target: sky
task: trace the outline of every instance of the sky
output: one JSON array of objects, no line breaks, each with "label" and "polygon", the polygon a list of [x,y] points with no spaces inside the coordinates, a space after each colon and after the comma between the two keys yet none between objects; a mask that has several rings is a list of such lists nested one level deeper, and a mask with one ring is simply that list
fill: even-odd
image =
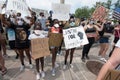
[{"label": "sky", "polygon": [[[92,7],[95,3],[99,1],[104,2],[108,1],[106,0],[65,0],[65,4],[70,4],[71,6],[70,12],[73,13],[74,13],[76,9],[84,6]],[[48,10],[48,11],[52,9],[51,4],[54,3],[60,3],[60,0],[26,0],[26,1],[30,7],[42,9]],[[117,0],[112,0],[114,2]]]}]

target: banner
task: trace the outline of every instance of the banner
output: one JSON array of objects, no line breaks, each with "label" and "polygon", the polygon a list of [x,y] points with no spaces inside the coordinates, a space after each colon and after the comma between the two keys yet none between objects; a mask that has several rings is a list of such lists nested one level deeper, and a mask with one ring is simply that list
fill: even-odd
[{"label": "banner", "polygon": [[35,59],[46,56],[50,55],[49,47],[48,42],[49,39],[47,38],[38,38],[36,39],[32,39],[31,42],[31,47],[32,51],[31,55],[33,59]]},{"label": "banner", "polygon": [[53,13],[52,16],[53,19],[57,19],[63,21],[68,21],[69,20],[70,6],[71,5],[63,4],[53,3],[52,6]]},{"label": "banner", "polygon": [[120,80],[120,71],[118,70],[108,70],[108,71],[103,80]]},{"label": "banner", "polygon": [[26,0],[8,0],[6,8],[6,12],[10,12],[12,10],[16,12],[18,12],[22,13],[22,16],[30,16],[30,11],[29,13],[28,7],[25,1]]},{"label": "banner", "polygon": [[96,9],[92,15],[92,17],[94,20],[104,22],[105,18],[106,18],[109,11],[109,10],[102,6],[100,6],[97,8]]},{"label": "banner", "polygon": [[82,45],[88,44],[88,40],[84,30],[82,26],[80,26],[78,27],[66,29],[63,30],[63,34],[65,46],[66,49],[72,49],[70,48],[80,47]]},{"label": "banner", "polygon": [[60,46],[63,38],[63,34],[59,33],[49,33],[49,46],[53,46],[58,47]]}]

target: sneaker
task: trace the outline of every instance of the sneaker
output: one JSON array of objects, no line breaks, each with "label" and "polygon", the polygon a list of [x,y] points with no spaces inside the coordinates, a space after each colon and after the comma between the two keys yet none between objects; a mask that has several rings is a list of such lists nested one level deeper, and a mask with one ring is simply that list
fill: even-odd
[{"label": "sneaker", "polygon": [[63,69],[66,69],[67,67],[67,65],[65,65],[64,64]]},{"label": "sneaker", "polygon": [[73,68],[73,66],[74,65],[70,64],[70,68]]},{"label": "sneaker", "polygon": [[33,65],[31,64],[29,64],[30,69],[34,68],[33,67]]},{"label": "sneaker", "polygon": [[101,61],[107,62],[108,61],[104,58],[100,58]]},{"label": "sneaker", "polygon": [[52,76],[55,76],[55,69],[52,69]]},{"label": "sneaker", "polygon": [[44,78],[45,76],[45,72],[43,70],[41,73],[41,77]]},{"label": "sneaker", "polygon": [[36,80],[40,80],[40,75],[41,74],[37,73],[36,78]]},{"label": "sneaker", "polygon": [[23,71],[25,67],[26,66],[22,65],[21,64],[20,71]]},{"label": "sneaker", "polygon": [[85,58],[81,58],[82,62],[85,62]]}]

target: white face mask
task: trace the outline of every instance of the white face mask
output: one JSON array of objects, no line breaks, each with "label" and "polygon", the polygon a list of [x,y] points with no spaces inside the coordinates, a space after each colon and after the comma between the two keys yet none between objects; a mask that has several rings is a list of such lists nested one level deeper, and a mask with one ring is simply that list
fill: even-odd
[{"label": "white face mask", "polygon": [[75,26],[75,22],[71,22],[70,25],[71,26]]},{"label": "white face mask", "polygon": [[54,27],[58,28],[59,26],[59,24],[54,24]]},{"label": "white face mask", "polygon": [[18,25],[23,25],[23,21],[19,20],[18,22],[17,20]]}]

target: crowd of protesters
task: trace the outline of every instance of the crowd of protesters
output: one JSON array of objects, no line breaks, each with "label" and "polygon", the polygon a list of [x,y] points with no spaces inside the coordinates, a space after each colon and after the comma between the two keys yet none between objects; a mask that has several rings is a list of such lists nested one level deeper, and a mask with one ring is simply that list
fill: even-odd
[{"label": "crowd of protesters", "polygon": [[[114,32],[115,37],[114,42],[115,43],[119,40],[120,34],[120,21],[119,23],[114,29],[114,27],[110,30],[108,32],[106,25],[110,23],[111,22],[104,22],[96,21],[92,19],[88,20],[80,19],[82,20],[78,22],[74,16],[70,16],[70,19],[67,21],[60,21],[57,19],[53,19],[53,21],[50,15],[47,19],[42,11],[39,16],[40,17],[36,17],[36,13],[31,11],[31,16],[27,16],[23,18],[21,13],[13,13],[8,16],[1,14],[0,15],[0,56],[0,66],[2,74],[2,75],[6,74],[7,70],[7,69],[5,66],[5,61],[4,57],[8,56],[7,52],[6,51],[6,40],[8,40],[8,45],[9,43],[10,49],[14,50],[16,54],[16,59],[18,59],[19,58],[21,63],[20,70],[21,71],[23,71],[25,69],[24,58],[25,57],[24,53],[25,53],[28,59],[30,68],[33,68],[31,56],[30,51],[30,40],[36,38],[42,38],[49,37],[49,35],[47,36],[39,32],[42,31],[46,31],[52,33],[62,33],[62,29],[66,29],[74,27],[81,26],[83,27],[87,36],[89,43],[83,46],[83,48],[81,60],[86,63],[86,59],[90,59],[89,55],[88,55],[90,50],[92,46],[96,41],[97,40],[99,40],[100,46],[100,50],[98,53],[99,57],[100,55],[100,60],[107,62],[106,58],[105,60],[106,53],[108,49],[108,46],[110,34],[111,34]],[[51,57],[52,63],[52,71],[51,69],[52,76],[55,76],[56,71],[55,66],[57,65],[56,62],[56,57],[57,53],[61,51],[61,48],[64,42],[64,40],[59,47],[54,46],[50,46],[50,50],[52,54],[52,59]],[[42,57],[35,60],[37,74],[36,75],[36,79],[38,80],[40,79],[40,75],[43,79],[45,77],[44,66],[44,57]],[[69,49],[65,50],[65,57],[64,64],[63,68],[66,69],[67,65],[67,59],[70,53],[70,63],[69,63],[71,68],[73,67],[72,63],[73,57],[75,55],[73,55],[76,48],[71,48],[73,49]],[[114,45],[113,49],[114,49],[114,53],[112,49],[110,54],[111,58],[110,57],[109,63],[106,64],[107,66],[113,63],[110,62],[110,61],[112,57],[115,56],[116,51],[118,49],[119,52],[119,48],[116,48],[115,47],[115,45]],[[41,63],[41,73],[39,70],[39,59]],[[113,68],[116,67],[117,63],[116,64]],[[7,38],[5,37],[7,34]],[[2,51],[3,49],[3,53],[2,55]],[[100,80],[102,79],[97,79]],[[113,53],[113,55],[111,54]],[[101,75],[100,73],[99,75]],[[4,28],[6,29],[3,29]],[[102,71],[101,72],[102,74]]]}]

